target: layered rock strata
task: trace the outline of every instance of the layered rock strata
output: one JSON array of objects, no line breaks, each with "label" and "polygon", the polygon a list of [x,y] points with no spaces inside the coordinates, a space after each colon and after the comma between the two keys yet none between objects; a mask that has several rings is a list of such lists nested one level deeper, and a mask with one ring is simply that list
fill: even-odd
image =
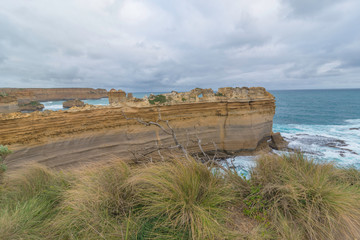
[{"label": "layered rock strata", "polygon": [[18,104],[17,98],[13,96],[8,96],[5,94],[0,94],[0,113],[8,113],[20,111]]},{"label": "layered rock strata", "polygon": [[43,88],[32,88],[28,89],[16,88],[0,88],[0,113],[6,113],[22,111],[33,111],[42,110],[45,106],[39,103],[41,101],[68,100],[77,99],[92,99],[107,98],[107,91],[104,89],[80,88],[51,88],[47,89]]},{"label": "layered rock strata", "polygon": [[[55,112],[49,111],[26,114],[15,113],[11,114],[2,114],[0,118],[0,144],[7,145],[15,152],[7,158],[7,163],[11,169],[32,161],[40,162],[51,167],[67,167],[90,162],[106,160],[115,157],[130,159],[134,152],[140,152],[155,146],[170,146],[174,144],[171,136],[164,133],[160,128],[153,126],[146,127],[135,120],[129,120],[125,118],[140,118],[145,121],[157,121],[160,112],[162,119],[167,120],[176,132],[179,141],[188,148],[191,153],[200,152],[197,139],[201,139],[204,151],[213,151],[216,146],[219,151],[235,154],[250,153],[255,151],[271,137],[273,118],[275,111],[275,102],[274,97],[262,88],[255,88],[245,89],[246,93],[233,93],[233,97],[228,97],[232,91],[238,92],[237,88],[226,90],[222,96],[217,96],[209,90],[208,96],[204,91],[197,95],[200,90],[196,90],[195,99],[188,102],[181,100],[185,96],[192,96],[193,92],[183,93],[170,93],[174,98],[169,102],[153,105],[147,100],[135,100],[129,98],[124,102],[132,104],[104,106],[99,107],[89,106],[82,108]],[[179,98],[179,102],[174,101]]]},{"label": "layered rock strata", "polygon": [[107,89],[79,88],[0,88],[0,92],[6,93],[7,95],[11,95],[16,97],[19,99],[26,98],[30,95],[33,96],[31,100],[40,101],[49,101],[60,100],[83,99],[92,99],[107,98]]}]

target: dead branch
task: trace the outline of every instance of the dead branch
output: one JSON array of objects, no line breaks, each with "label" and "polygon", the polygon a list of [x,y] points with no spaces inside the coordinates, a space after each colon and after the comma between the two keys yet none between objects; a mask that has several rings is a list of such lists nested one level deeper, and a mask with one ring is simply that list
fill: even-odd
[{"label": "dead branch", "polygon": [[208,159],[209,162],[211,159],[208,155],[209,154],[206,154],[202,147],[201,143],[202,141],[198,136],[197,132],[196,135],[198,146],[200,150],[204,156],[204,157]]},{"label": "dead branch", "polygon": [[[127,117],[125,113],[121,112],[125,119],[130,120],[134,120],[141,124],[145,126],[149,126],[153,125],[159,128],[166,134],[171,136],[175,144],[176,145],[170,146],[165,146],[159,145],[158,141],[155,142],[156,147],[150,147],[144,149],[145,153],[141,154],[137,154],[142,158],[148,158],[152,162],[152,158],[148,156],[156,151],[161,158],[164,162],[164,157],[160,151],[165,150],[180,149],[183,153],[186,159],[189,160],[189,155],[187,151],[187,148],[189,145],[190,140],[188,131],[186,131],[186,139],[187,137],[186,147],[179,143],[177,136],[174,129],[170,125],[168,120],[163,120],[159,108],[158,110],[158,118],[155,122],[153,121],[145,121],[140,118],[133,118]],[[226,167],[222,166],[218,161],[217,163],[218,148],[215,142],[212,142],[215,150],[214,154],[211,158],[204,150],[202,145],[202,141],[196,132],[197,143],[201,153],[206,159],[203,163],[214,165],[224,170],[229,169],[235,165],[232,161],[229,165],[229,161],[225,161]],[[131,152],[134,156],[137,161],[140,162],[140,158],[137,156],[135,152]],[[201,157],[196,153],[194,157],[197,159],[201,159]],[[190,141],[195,142],[194,139]]]},{"label": "dead branch", "polygon": [[[170,125],[168,120],[162,120],[160,111],[158,108],[158,120],[157,118],[156,122],[150,121],[144,121],[143,119],[139,118],[128,118],[124,112],[121,112],[125,119],[130,120],[135,120],[141,124],[146,125],[144,126],[149,126],[153,125],[161,129],[165,134],[170,135],[171,135],[175,144],[175,146],[163,148],[164,149],[170,149],[175,147],[176,148],[180,149],[183,153],[185,157],[185,158],[189,160],[189,155],[187,151],[183,146],[184,145],[180,144],[177,138],[176,134],[174,130]],[[158,148],[151,152],[160,151],[161,148],[158,146],[156,147]],[[168,129],[167,129],[159,123],[165,123]],[[147,155],[151,153],[152,152],[148,153],[147,154]]]}]

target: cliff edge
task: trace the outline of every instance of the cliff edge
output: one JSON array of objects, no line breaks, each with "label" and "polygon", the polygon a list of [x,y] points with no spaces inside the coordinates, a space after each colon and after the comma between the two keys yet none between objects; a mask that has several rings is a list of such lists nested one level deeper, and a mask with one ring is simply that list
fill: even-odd
[{"label": "cliff edge", "polygon": [[[215,146],[219,151],[231,154],[253,153],[263,147],[271,137],[273,120],[275,112],[275,98],[263,88],[222,88],[216,93],[206,90],[197,89],[186,93],[180,93],[174,92],[162,95],[168,100],[164,102],[151,101],[157,98],[152,96],[142,99],[137,99],[128,94],[123,95],[117,101],[113,96],[116,90],[109,92],[109,100],[113,103],[108,106],[86,106],[82,108],[75,108],[65,111],[49,111],[30,113],[13,113],[0,115],[0,144],[7,145],[15,152],[7,159],[9,167],[18,167],[27,162],[34,161],[40,162],[51,167],[67,167],[95,161],[106,160],[115,156],[125,159],[132,158],[134,152],[141,152],[156,146],[169,146],[173,144],[173,138],[154,126],[146,127],[135,120],[127,120],[124,115],[130,118],[137,118],[147,121],[156,121],[160,114],[162,119],[167,120],[174,129],[180,142],[187,146],[190,153],[200,152],[197,139],[201,139],[204,150],[208,152],[213,151]],[[185,96],[189,96],[188,100],[184,101]],[[115,94],[116,98],[121,94]]]},{"label": "cliff edge", "polygon": [[79,88],[0,88],[0,93],[3,93],[17,97],[19,99],[27,98],[28,96],[32,96],[32,99],[39,102],[44,101],[67,100],[78,99],[94,99],[107,98],[107,89]]}]

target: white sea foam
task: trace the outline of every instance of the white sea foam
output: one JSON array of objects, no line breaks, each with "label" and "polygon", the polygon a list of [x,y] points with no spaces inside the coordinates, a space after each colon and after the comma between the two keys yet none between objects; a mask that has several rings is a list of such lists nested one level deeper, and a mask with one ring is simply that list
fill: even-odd
[{"label": "white sea foam", "polygon": [[47,107],[46,105],[44,110],[59,110],[63,109],[63,106],[61,105],[52,105],[50,106]]},{"label": "white sea foam", "polygon": [[[44,110],[54,110],[52,111],[64,110],[63,105],[63,101],[49,101],[45,102],[41,102],[43,105],[44,103]],[[100,99],[96,99],[84,100],[84,102],[93,105],[108,105],[108,100],[107,98],[104,98]]]},{"label": "white sea foam", "polygon": [[236,156],[238,157],[227,159],[228,163],[229,161],[230,166],[234,166],[237,172],[238,172],[244,175],[245,176],[249,176],[249,174],[248,174],[251,168],[255,167],[256,163],[255,162],[255,156]]},{"label": "white sea foam", "polygon": [[350,119],[345,121],[343,125],[312,125],[290,124],[274,124],[274,132],[279,131],[290,142],[289,146],[293,148],[302,150],[309,156],[321,160],[330,161],[334,161],[343,166],[352,165],[360,167],[360,119]]}]

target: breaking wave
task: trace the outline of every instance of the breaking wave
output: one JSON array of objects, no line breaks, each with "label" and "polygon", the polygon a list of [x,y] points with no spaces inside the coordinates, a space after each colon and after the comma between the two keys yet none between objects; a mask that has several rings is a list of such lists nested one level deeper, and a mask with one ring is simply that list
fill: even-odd
[{"label": "breaking wave", "polygon": [[300,150],[310,157],[321,160],[328,161],[333,161],[343,166],[354,165],[352,166],[360,167],[360,119],[349,119],[344,121],[342,125],[312,125],[290,124],[274,124],[274,132],[280,132],[287,141],[289,141],[289,147]]}]

